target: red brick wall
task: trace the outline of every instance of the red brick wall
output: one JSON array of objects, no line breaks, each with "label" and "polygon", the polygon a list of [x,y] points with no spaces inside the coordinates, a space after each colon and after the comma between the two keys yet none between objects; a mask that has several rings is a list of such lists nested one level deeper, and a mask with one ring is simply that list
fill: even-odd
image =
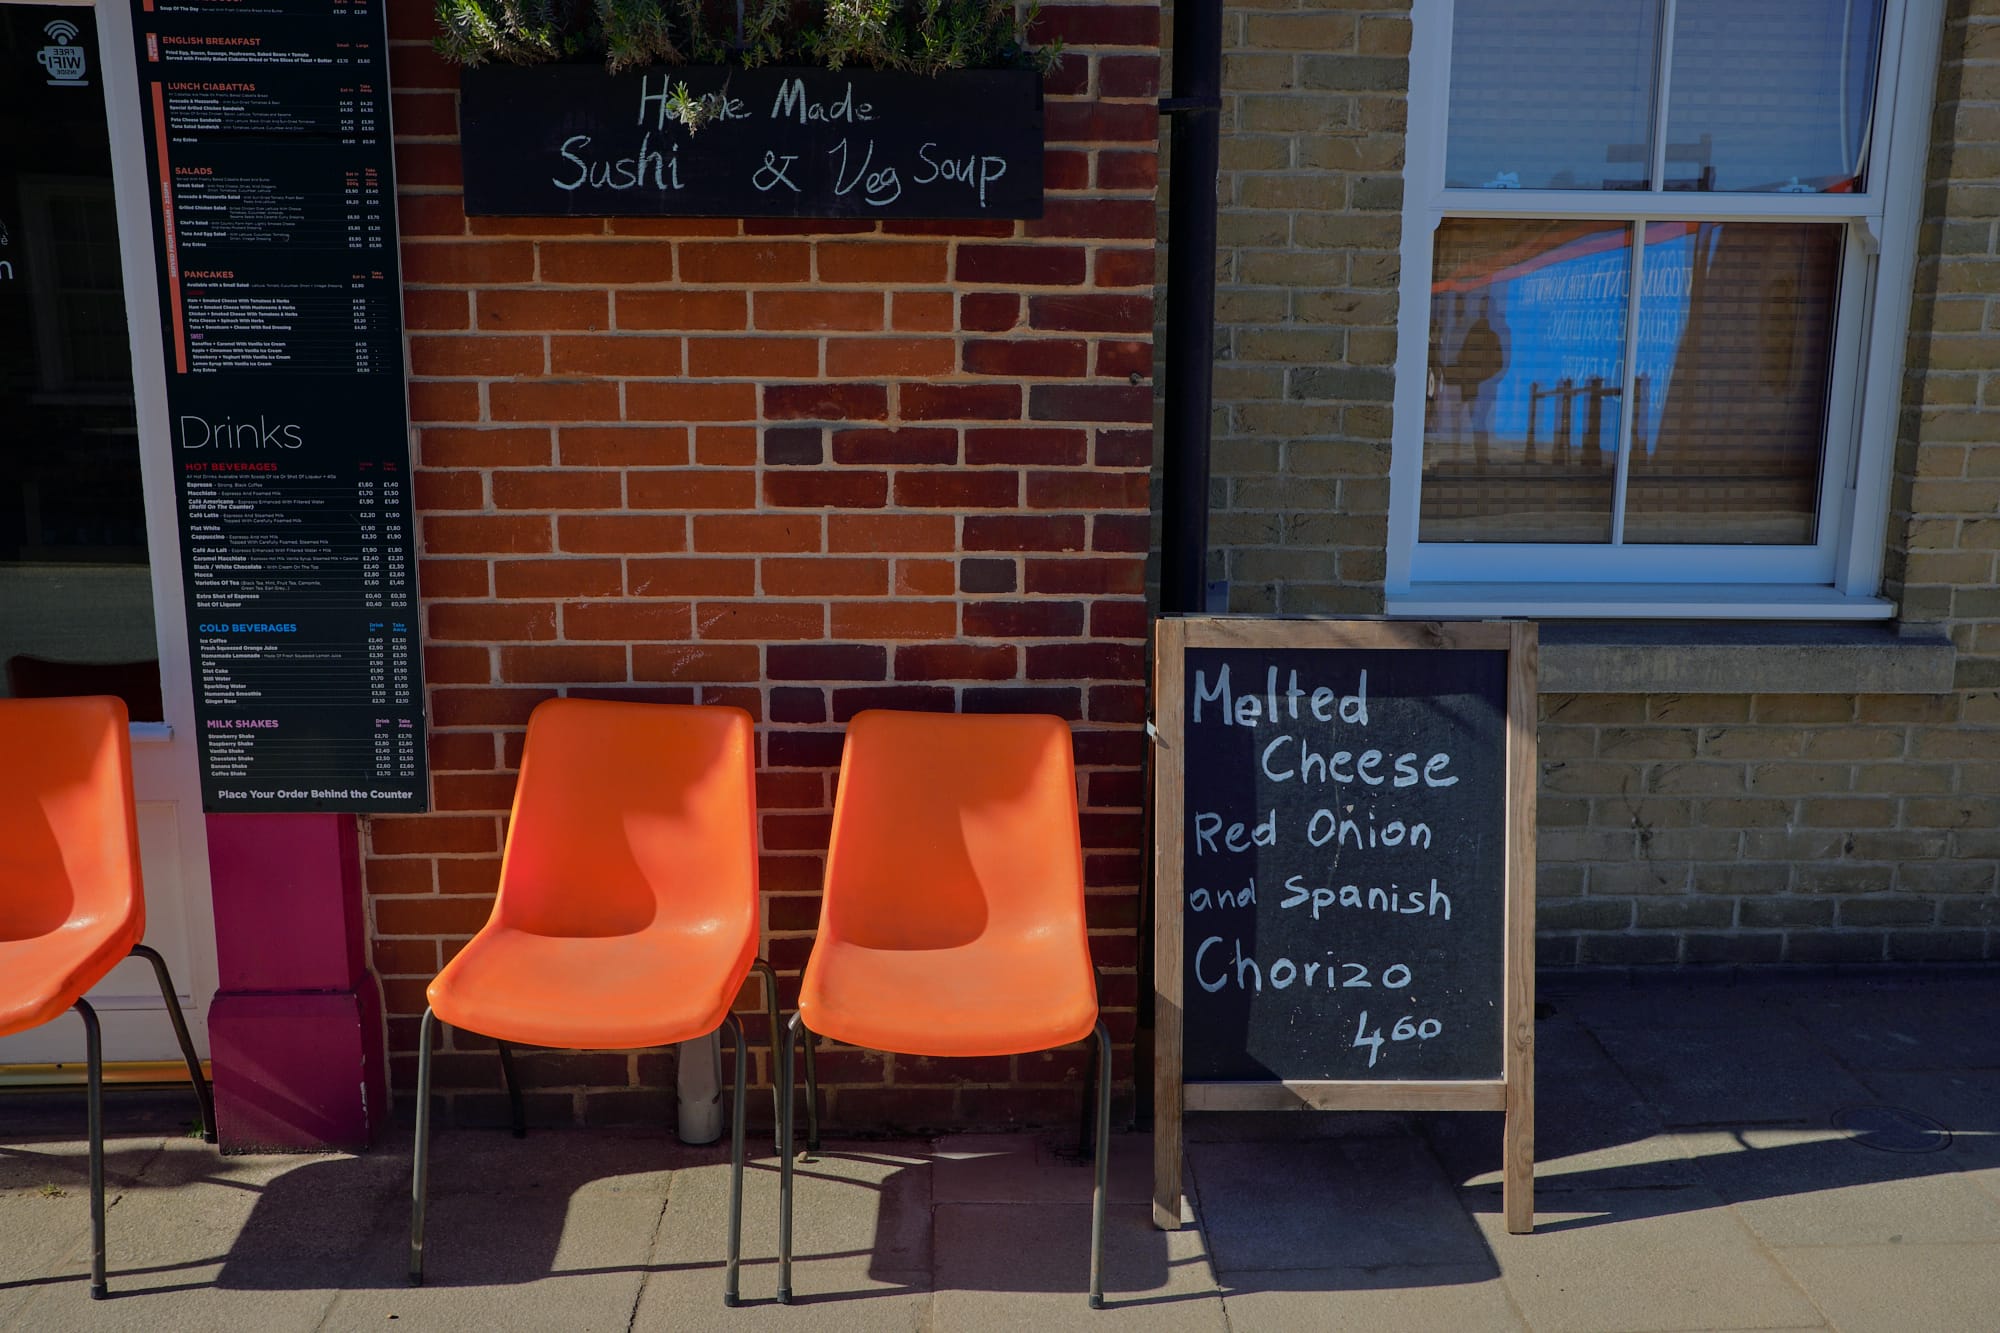
[{"label": "red brick wall", "polygon": [[[766,954],[784,977],[787,1007],[811,942],[843,722],[863,707],[1057,712],[1076,730],[1093,936],[1111,1029],[1123,1047],[1134,1024],[1151,414],[1158,11],[1154,4],[1046,6],[1037,34],[1065,38],[1069,54],[1047,82],[1047,213],[1039,221],[956,223],[466,219],[460,206],[454,72],[429,51],[430,6],[392,0],[392,59],[434,813],[365,821],[372,960],[385,989],[393,1082],[408,1096],[425,984],[488,916],[525,722],[535,703],[557,694],[742,705],[758,719]],[[1078,1050],[953,1064],[832,1050],[821,1063],[834,1121],[906,1125],[1061,1120],[1073,1115],[1085,1060]],[[539,1119],[604,1121],[671,1113],[672,1052],[531,1054],[522,1064]],[[435,1075],[462,1120],[499,1115],[498,1066],[486,1042],[447,1035]],[[742,998],[753,1043],[766,1037],[754,981]]]}]

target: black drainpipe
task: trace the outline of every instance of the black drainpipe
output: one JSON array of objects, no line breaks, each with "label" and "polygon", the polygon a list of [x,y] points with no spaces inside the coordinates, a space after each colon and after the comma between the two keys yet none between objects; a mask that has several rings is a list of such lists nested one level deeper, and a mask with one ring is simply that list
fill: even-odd
[{"label": "black drainpipe", "polygon": [[[1221,69],[1222,0],[1175,0],[1172,91],[1158,106],[1171,123],[1164,377],[1163,479],[1160,610],[1165,614],[1206,611],[1208,526]],[[1135,1049],[1135,1119],[1140,1126],[1151,1125],[1153,1108],[1154,1006],[1151,767],[1148,763],[1142,855]]]},{"label": "black drainpipe", "polygon": [[1170,195],[1168,221],[1166,345],[1164,351],[1163,520],[1160,609],[1167,614],[1205,611],[1210,446],[1221,77],[1222,0],[1175,0],[1172,93],[1160,102],[1161,113],[1170,117]]}]

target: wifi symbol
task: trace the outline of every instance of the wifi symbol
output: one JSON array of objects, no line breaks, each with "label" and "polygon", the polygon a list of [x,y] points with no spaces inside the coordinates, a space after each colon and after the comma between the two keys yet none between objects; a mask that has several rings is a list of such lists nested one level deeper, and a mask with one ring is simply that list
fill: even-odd
[{"label": "wifi symbol", "polygon": [[58,20],[45,25],[45,34],[58,45],[68,45],[78,34],[79,29],[73,24],[65,20]]}]

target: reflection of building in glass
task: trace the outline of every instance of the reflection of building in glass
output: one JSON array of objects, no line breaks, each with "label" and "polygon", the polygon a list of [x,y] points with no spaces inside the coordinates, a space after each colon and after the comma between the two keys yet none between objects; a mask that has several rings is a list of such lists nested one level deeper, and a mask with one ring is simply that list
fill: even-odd
[{"label": "reflection of building in glass", "polygon": [[[1634,310],[1631,229],[1623,224],[1452,220],[1440,227],[1434,282],[1422,516],[1427,540],[1810,542],[1813,536],[1827,388],[1828,333],[1837,285],[1838,229],[1814,224],[1676,222],[1647,225]],[[1614,512],[1622,442],[1632,437],[1622,514]],[[1629,347],[1632,409],[1623,407]]]}]

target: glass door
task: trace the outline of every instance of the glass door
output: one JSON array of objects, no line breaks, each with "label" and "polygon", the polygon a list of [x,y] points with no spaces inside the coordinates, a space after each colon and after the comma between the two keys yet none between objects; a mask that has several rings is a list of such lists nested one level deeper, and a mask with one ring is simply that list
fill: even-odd
[{"label": "glass door", "polygon": [[[205,830],[200,810],[176,529],[157,350],[157,322],[148,303],[155,301],[127,15],[115,4],[99,15],[88,6],[0,2],[0,451],[0,698],[110,693],[124,699],[130,712],[150,943],[168,959],[199,1047],[206,1047],[205,1011],[216,984]],[[174,1059],[178,1052],[148,966],[128,961],[90,993],[104,1023],[107,1061]],[[82,1061],[81,1020],[53,1022],[0,1042],[0,1066]]]}]

